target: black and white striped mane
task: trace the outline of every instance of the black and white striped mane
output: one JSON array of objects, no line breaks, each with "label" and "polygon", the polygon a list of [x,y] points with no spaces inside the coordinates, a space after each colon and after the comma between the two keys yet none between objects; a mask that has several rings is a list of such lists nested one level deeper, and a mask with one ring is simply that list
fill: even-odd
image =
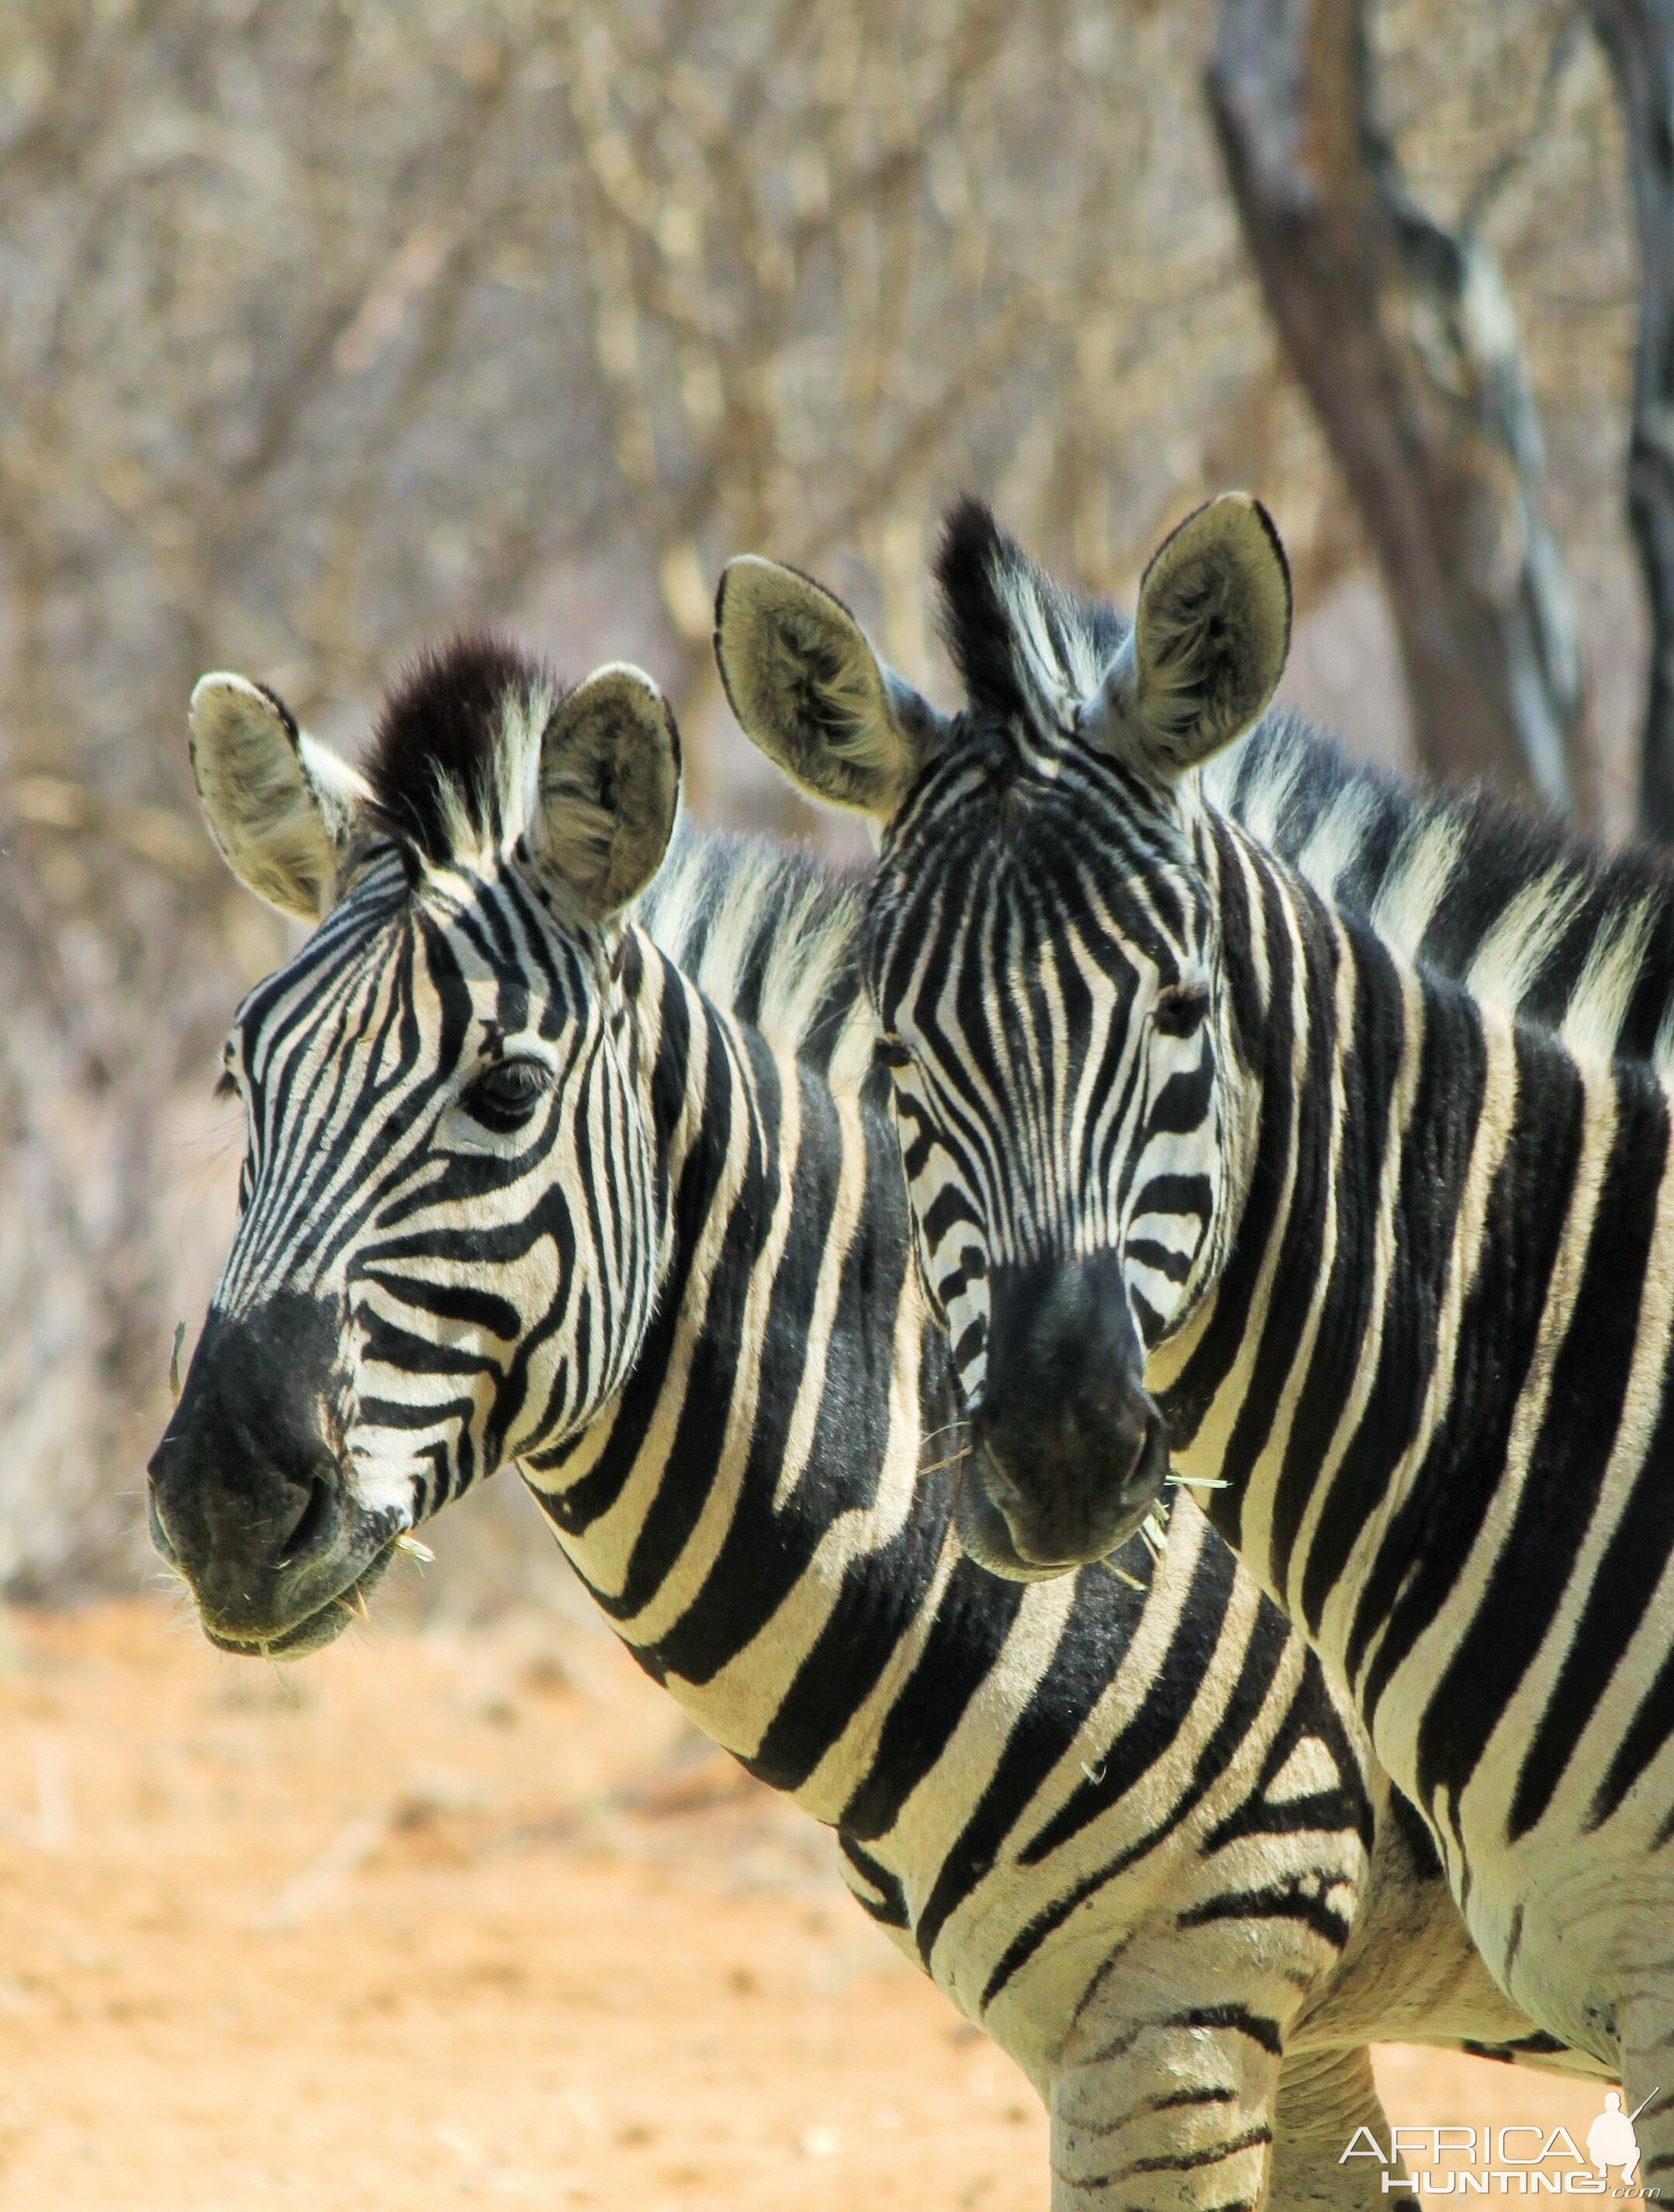
[{"label": "black and white striped mane", "polygon": [[422,648],[395,679],[379,714],[364,770],[373,791],[378,825],[435,866],[444,866],[509,848],[527,823],[542,731],[568,689],[542,662],[489,632],[466,632],[437,647]]},{"label": "black and white striped mane", "polygon": [[[857,948],[858,887],[850,877],[821,865],[807,853],[733,835],[701,830],[682,817],[662,870],[635,907],[634,918],[713,1001],[759,1029],[776,1048],[818,1066],[839,1090],[856,1090],[870,1068],[873,1028],[864,1001]],[[542,662],[493,634],[476,631],[421,653],[397,678],[381,708],[364,769],[374,794],[375,825],[434,866],[470,866],[512,849],[528,821],[543,728],[569,689]]]},{"label": "black and white striped mane", "polygon": [[1562,1033],[1574,1048],[1652,1060],[1664,1074],[1674,1073],[1674,864],[1643,846],[1608,852],[1549,817],[1484,790],[1429,792],[1398,775],[1350,762],[1337,744],[1290,714],[1278,712],[1203,772],[1205,795],[1278,853],[1338,908],[1366,915],[1382,936],[1422,964],[1465,981],[1475,997]]},{"label": "black and white striped mane", "polygon": [[876,1024],[864,996],[859,957],[860,881],[798,849],[737,835],[700,829],[682,816],[667,860],[635,909],[635,917],[657,945],[716,1003],[756,1028],[779,1050],[816,1066],[838,1092],[858,1092],[872,1072]]},{"label": "black and white striped mane", "polygon": [[[1557,1030],[1576,1048],[1650,1060],[1665,1074],[1674,1068],[1674,860],[1642,847],[1608,852],[1544,814],[1483,791],[1429,790],[1398,774],[1352,763],[1335,740],[1281,708],[1197,775],[1200,794],[1289,863],[1338,909],[1362,915],[1402,954],[1465,982],[1475,996]],[[979,747],[995,776],[1027,733],[1068,728],[1075,703],[1095,690],[1129,627],[1112,609],[1071,594],[1037,568],[976,501],[952,511],[936,563],[944,637],[973,708],[958,742]]]},{"label": "black and white striped mane", "polygon": [[1129,623],[1109,607],[1069,592],[1036,566],[994,520],[986,505],[968,497],[955,505],[944,524],[934,569],[940,604],[942,636],[980,725],[1061,720],[1064,704],[1090,696],[1128,632]]}]

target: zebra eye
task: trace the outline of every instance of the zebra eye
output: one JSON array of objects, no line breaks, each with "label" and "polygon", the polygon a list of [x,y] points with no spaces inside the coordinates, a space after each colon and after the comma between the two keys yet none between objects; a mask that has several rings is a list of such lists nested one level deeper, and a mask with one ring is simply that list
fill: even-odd
[{"label": "zebra eye", "polygon": [[508,1133],[522,1127],[531,1119],[541,1097],[551,1086],[551,1072],[541,1062],[525,1059],[509,1059],[493,1063],[466,1090],[463,1103],[474,1118],[496,1133]]},{"label": "zebra eye", "polygon": [[912,1065],[912,1053],[896,1038],[887,1035],[878,1037],[875,1046],[875,1057],[878,1063],[890,1069],[901,1069]]},{"label": "zebra eye", "polygon": [[1210,991],[1206,981],[1189,981],[1166,987],[1160,992],[1151,1012],[1154,1026],[1161,1035],[1182,1038],[1190,1036],[1201,1023],[1210,1006]]}]

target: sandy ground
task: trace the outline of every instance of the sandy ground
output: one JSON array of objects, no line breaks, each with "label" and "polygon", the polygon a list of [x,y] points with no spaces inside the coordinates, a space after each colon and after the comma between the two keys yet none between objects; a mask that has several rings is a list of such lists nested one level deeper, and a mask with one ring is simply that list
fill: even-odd
[{"label": "sandy ground", "polygon": [[[886,1943],[840,1889],[827,1838],[707,1748],[606,1637],[533,1609],[469,1632],[372,1626],[285,1675],[216,1656],[161,1599],[8,1620],[0,1652],[0,2204],[9,2212],[258,2212],[267,2205],[425,2212],[467,2198],[675,2212],[866,2206],[1044,2208],[1046,2125],[1029,2087]],[[1379,2055],[1391,2112],[1401,2120],[1590,2124],[1595,2092],[1471,2062],[1394,2049]]]}]

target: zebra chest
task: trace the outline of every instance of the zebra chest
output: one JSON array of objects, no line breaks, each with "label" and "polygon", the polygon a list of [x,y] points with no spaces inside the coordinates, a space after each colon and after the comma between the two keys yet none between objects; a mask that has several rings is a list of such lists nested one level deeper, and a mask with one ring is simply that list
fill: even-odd
[{"label": "zebra chest", "polygon": [[1600,1847],[1598,1837],[1578,1837],[1561,1845],[1547,1836],[1537,1847],[1471,1852],[1471,1837],[1465,1838],[1463,1913],[1475,1945],[1499,1984],[1522,2012],[1578,2052],[1588,2053],[1610,2078],[1619,2078],[1622,2063],[1622,1998],[1645,1962],[1644,1936],[1648,1924],[1666,1927],[1674,1917],[1674,1875]]},{"label": "zebra chest", "polygon": [[845,1875],[861,1904],[959,2004],[1039,2078],[1091,1990],[1124,1962],[1109,1990],[1160,1986],[1228,1992],[1263,2017],[1289,2021],[1334,1973],[1363,1885],[1369,1804],[1357,1745],[1316,1668],[1192,1509],[1182,1508],[1180,1528],[1136,1614],[1113,1639],[1100,1592],[1121,1588],[1100,1572],[1028,1589],[1007,1638],[942,1747],[879,1832],[840,1832]]}]

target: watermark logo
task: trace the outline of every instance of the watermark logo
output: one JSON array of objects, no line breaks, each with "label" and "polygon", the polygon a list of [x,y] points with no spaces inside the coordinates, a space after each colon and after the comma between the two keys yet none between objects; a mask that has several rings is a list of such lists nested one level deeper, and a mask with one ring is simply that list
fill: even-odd
[{"label": "watermark logo", "polygon": [[1358,2128],[1337,2162],[1365,2158],[1379,2163],[1381,2194],[1407,2192],[1417,2195],[1578,2195],[1658,2199],[1659,2189],[1639,2185],[1639,2152],[1634,2124],[1658,2091],[1654,2090],[1630,2113],[1623,2112],[1619,2092],[1606,2092],[1603,2109],[1588,2130],[1584,2152],[1566,2128],[1520,2124],[1499,2127],[1392,2125],[1386,2145],[1368,2125]]},{"label": "watermark logo", "polygon": [[1606,2093],[1604,2112],[1595,2119],[1586,2138],[1586,2152],[1601,2174],[1612,2166],[1620,2168],[1622,2183],[1631,2187],[1636,2176],[1640,2156],[1634,2124],[1644,2104],[1630,2115],[1622,2113],[1619,2092]]}]

